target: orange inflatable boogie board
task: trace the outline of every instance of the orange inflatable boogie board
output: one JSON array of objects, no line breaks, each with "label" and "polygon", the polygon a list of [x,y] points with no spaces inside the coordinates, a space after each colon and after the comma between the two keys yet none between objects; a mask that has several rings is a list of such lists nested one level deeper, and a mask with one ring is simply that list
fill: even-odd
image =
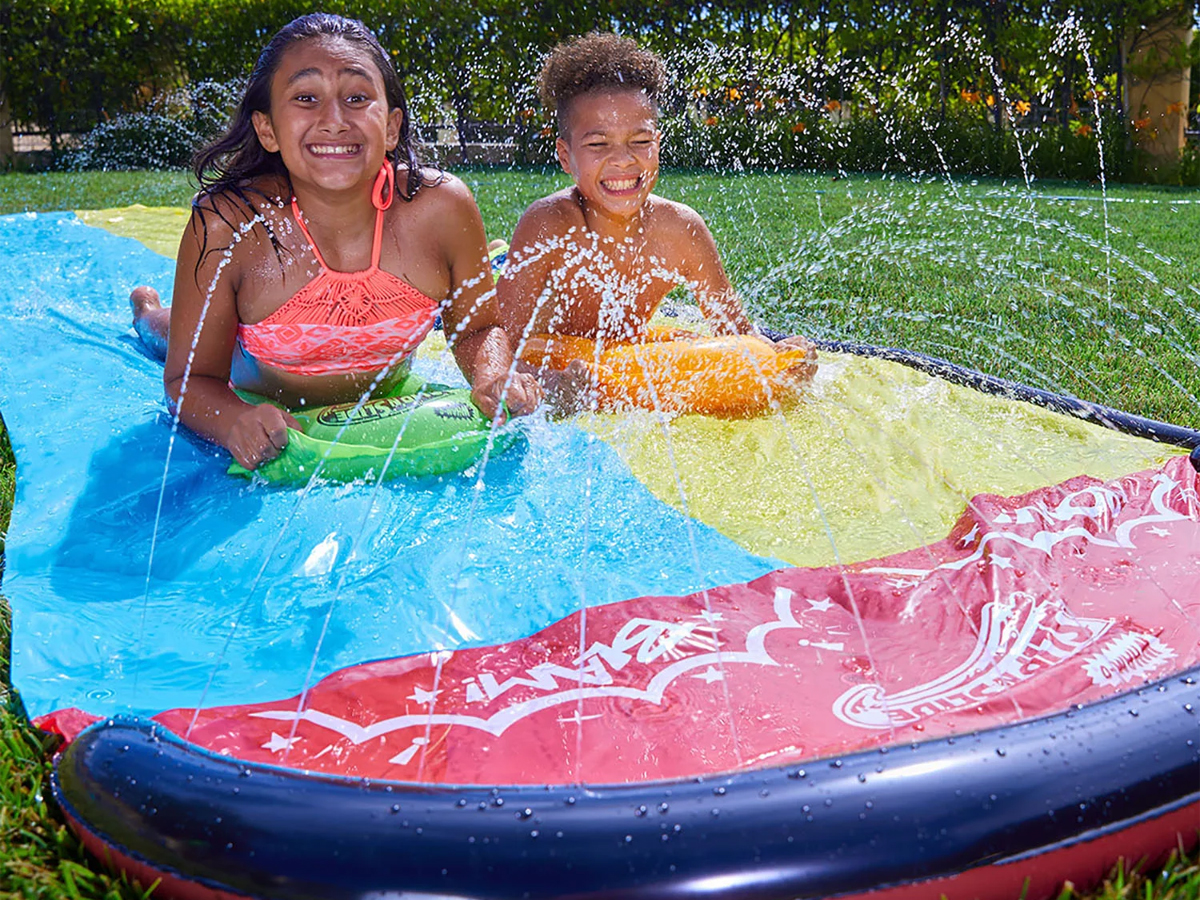
[{"label": "orange inflatable boogie board", "polygon": [[603,343],[598,354],[595,340],[571,335],[534,335],[520,351],[520,358],[529,364],[561,371],[577,359],[589,368],[596,383],[601,408],[635,407],[727,417],[752,417],[763,413],[792,396],[809,375],[806,353],[802,350],[775,351],[767,342],[750,335],[708,337],[676,329],[651,327],[644,342]]}]

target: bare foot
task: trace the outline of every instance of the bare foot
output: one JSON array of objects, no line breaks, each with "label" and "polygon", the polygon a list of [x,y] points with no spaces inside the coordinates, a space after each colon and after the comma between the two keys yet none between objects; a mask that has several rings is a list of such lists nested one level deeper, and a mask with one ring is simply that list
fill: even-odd
[{"label": "bare foot", "polygon": [[140,319],[144,318],[149,310],[161,309],[161,301],[158,292],[150,286],[142,285],[133,289],[129,298],[131,308],[133,313],[135,326]]},{"label": "bare foot", "polygon": [[154,288],[143,285],[137,287],[131,292],[129,300],[133,316],[133,326],[147,349],[159,359],[165,359],[169,327],[170,311],[162,306],[159,294]]}]

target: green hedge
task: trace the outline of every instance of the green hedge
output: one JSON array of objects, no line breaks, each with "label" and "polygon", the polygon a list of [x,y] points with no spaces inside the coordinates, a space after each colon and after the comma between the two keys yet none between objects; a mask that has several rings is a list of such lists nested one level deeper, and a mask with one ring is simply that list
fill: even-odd
[{"label": "green hedge", "polygon": [[[664,116],[665,162],[681,166],[957,173],[1094,180],[1099,176],[1099,134],[1104,134],[1105,173],[1114,180],[1138,180],[1147,170],[1123,121],[1103,106],[1105,121],[1097,122],[1080,59],[1068,56],[1056,95],[1071,98],[1071,112],[1064,122],[1013,132],[1024,120],[1011,106],[998,130],[987,96],[986,72],[968,57],[950,58],[903,45],[866,27],[840,37],[842,57],[813,68],[809,33],[763,18],[757,25],[778,28],[771,51],[754,45],[742,19],[701,15],[700,3],[609,4],[601,12],[570,0],[542,0],[535,15],[522,0],[327,0],[321,9],[362,18],[379,36],[405,82],[415,123],[454,120],[464,132],[475,122],[505,122],[519,164],[553,160],[553,119],[537,104],[534,83],[541,53],[562,38],[598,27],[630,31],[669,57],[677,80]],[[193,148],[214,133],[229,108],[230,97],[211,85],[235,86],[247,75],[262,45],[278,28],[313,5],[295,0],[0,0],[0,85],[18,122],[40,123],[50,134],[54,167],[120,168],[184,166]],[[1010,94],[1043,92],[1058,76],[1029,80],[1034,67],[1044,71],[1053,54],[1041,47],[1045,22],[1010,28],[1006,80]],[[1191,152],[1158,178],[1189,184],[1200,183],[1200,163]],[[82,144],[65,154],[61,136],[86,131]],[[873,97],[870,103],[828,100],[856,94]],[[873,71],[861,68],[875,50],[880,61]],[[1111,93],[1115,75],[1099,73]],[[907,83],[889,73],[908,70]],[[858,67],[845,65],[854,52]]]}]

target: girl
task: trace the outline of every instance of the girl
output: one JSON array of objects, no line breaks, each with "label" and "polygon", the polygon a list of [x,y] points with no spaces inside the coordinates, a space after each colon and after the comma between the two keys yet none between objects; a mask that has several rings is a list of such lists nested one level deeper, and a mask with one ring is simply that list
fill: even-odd
[{"label": "girl", "polygon": [[135,328],[149,347],[165,356],[164,385],[185,426],[228,449],[239,463],[250,470],[281,453],[297,421],[273,403],[246,402],[234,389],[292,408],[358,400],[365,392],[384,396],[405,380],[412,355],[440,312],[455,359],[472,387],[472,399],[488,418],[502,413],[502,400],[514,414],[529,413],[542,399],[541,389],[531,376],[513,373],[508,339],[497,323],[483,222],[469,190],[453,175],[425,171],[415,159],[403,93],[393,65],[373,34],[361,22],[327,14],[310,14],[287,24],[262,51],[227,134],[197,154],[194,169],[201,187],[178,256],[172,306],[163,309],[153,288],[137,287],[131,294]]}]

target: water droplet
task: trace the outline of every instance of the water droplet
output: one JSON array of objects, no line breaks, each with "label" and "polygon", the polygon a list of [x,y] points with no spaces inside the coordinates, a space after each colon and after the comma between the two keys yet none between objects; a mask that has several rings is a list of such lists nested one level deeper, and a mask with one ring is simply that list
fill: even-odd
[{"label": "water droplet", "polygon": [[717,787],[713,789],[713,794],[717,796],[724,796],[726,793],[726,787]]},{"label": "water droplet", "polygon": [[390,808],[391,814],[395,814],[399,813],[401,808],[399,804],[393,804]]},{"label": "water droplet", "polygon": [[995,750],[996,755],[1000,757],[1005,757],[1007,752],[1005,748],[997,747]]}]

